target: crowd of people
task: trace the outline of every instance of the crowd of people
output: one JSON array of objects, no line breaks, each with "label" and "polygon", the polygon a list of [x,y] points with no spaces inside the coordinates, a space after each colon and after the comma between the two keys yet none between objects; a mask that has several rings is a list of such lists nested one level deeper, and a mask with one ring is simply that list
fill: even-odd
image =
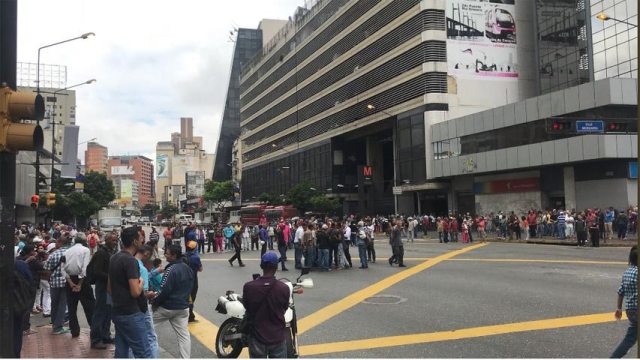
[{"label": "crowd of people", "polygon": [[[187,328],[188,322],[195,321],[193,307],[198,287],[198,272],[202,271],[202,263],[198,255],[198,242],[189,239],[183,245],[168,243],[164,249],[165,265],[158,255],[159,235],[154,227],[147,242],[143,228],[132,227],[99,235],[97,230],[79,231],[72,226],[55,225],[49,229],[42,227],[34,228],[24,223],[16,232],[15,239],[16,269],[16,281],[20,291],[14,291],[15,295],[27,300],[28,306],[14,311],[14,340],[16,357],[20,356],[23,335],[35,333],[30,324],[31,315],[41,314],[51,322],[53,335],[71,334],[74,338],[80,336],[80,325],[77,314],[78,303],[82,304],[83,312],[90,329],[91,348],[106,349],[108,344],[115,344],[115,357],[159,357],[155,327],[169,321],[177,337],[181,357],[190,358],[190,335]],[[111,334],[111,323],[115,326],[115,338]]]}]

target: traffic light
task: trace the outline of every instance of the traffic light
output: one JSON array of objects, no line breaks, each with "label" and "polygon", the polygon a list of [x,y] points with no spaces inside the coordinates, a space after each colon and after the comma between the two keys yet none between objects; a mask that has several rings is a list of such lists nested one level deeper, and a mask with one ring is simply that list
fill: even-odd
[{"label": "traffic light", "polygon": [[573,132],[573,125],[571,120],[552,119],[548,122],[547,129],[548,133],[560,134],[564,134]]},{"label": "traffic light", "polygon": [[52,207],[55,206],[56,200],[56,194],[54,193],[47,193],[46,198],[46,204],[48,207]]},{"label": "traffic light", "polygon": [[44,140],[42,128],[38,125],[32,124],[19,123],[20,120],[41,120],[44,116],[44,101],[41,95],[28,92],[17,92],[6,86],[0,89],[0,151],[6,151],[15,152],[23,150],[31,151],[36,150],[41,150]]},{"label": "traffic light", "polygon": [[39,201],[40,199],[39,195],[35,194],[31,196],[31,206],[33,209],[37,209],[39,205]]}]

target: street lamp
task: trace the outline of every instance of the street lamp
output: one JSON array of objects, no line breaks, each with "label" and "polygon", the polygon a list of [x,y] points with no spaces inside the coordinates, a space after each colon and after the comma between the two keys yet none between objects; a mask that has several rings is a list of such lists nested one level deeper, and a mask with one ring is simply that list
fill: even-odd
[{"label": "street lamp", "polygon": [[[367,104],[367,109],[372,111],[375,110],[376,110],[376,108],[375,106],[371,104]],[[396,115],[391,114],[388,112],[384,110],[377,110],[388,115],[392,117]]]},{"label": "street lamp", "polygon": [[37,88],[37,93],[40,94],[40,81],[39,77],[40,63],[40,54],[41,50],[47,48],[59,45],[65,43],[80,39],[86,39],[91,36],[95,36],[95,33],[91,32],[88,32],[76,37],[65,40],[50,44],[42,46],[43,47],[38,48],[37,64],[36,74],[37,80],[36,78]]},{"label": "street lamp", "polygon": [[55,116],[55,105],[57,101],[56,95],[61,92],[84,85],[95,83],[97,79],[90,79],[90,80],[80,83],[61,89],[59,89],[53,92],[53,96],[54,110],[52,113],[52,146],[51,157],[52,161],[51,166],[51,191],[53,191],[54,174],[55,158],[56,154],[55,149],[55,142],[56,144],[55,135],[55,123],[56,125]]},{"label": "street lamp", "polygon": [[596,15],[596,18],[604,22],[604,21],[613,20],[613,21],[622,23],[628,25],[632,27],[637,27],[637,25],[621,20],[613,18],[609,16],[605,13],[598,13],[600,14]]},{"label": "street lamp", "polygon": [[97,138],[91,138],[91,139],[78,143],[78,145],[80,145],[90,142],[97,140]]}]

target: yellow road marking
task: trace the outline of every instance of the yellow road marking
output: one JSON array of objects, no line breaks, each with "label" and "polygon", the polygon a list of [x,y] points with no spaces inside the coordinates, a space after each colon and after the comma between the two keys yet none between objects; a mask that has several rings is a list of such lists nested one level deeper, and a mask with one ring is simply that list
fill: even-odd
[{"label": "yellow road marking", "polygon": [[374,295],[417,273],[436,265],[445,260],[464,253],[477,249],[486,245],[486,243],[470,246],[444,254],[397,273],[356,292],[351,294],[340,300],[325,307],[298,321],[298,333],[299,335],[337,315],[342,312],[360,303],[365,299]]},{"label": "yellow road marking", "polygon": [[[577,260],[558,260],[536,259],[509,259],[487,258],[459,258],[455,259],[448,259],[444,261],[459,261],[482,262],[511,262],[534,263],[556,263],[563,264],[561,263],[574,264],[592,264],[615,265],[627,265],[627,262],[613,261]],[[423,261],[431,259],[427,258],[415,257],[417,258],[404,258],[405,260],[416,261]]]},{"label": "yellow road marking", "polygon": [[198,322],[193,322],[188,324],[188,329],[191,334],[201,343],[207,348],[215,354],[215,341],[216,335],[218,331],[218,327],[212,323],[203,316],[199,314],[194,311],[194,315],[198,320]]},{"label": "yellow road marking", "polygon": [[420,344],[443,341],[456,340],[531,331],[545,330],[606,323],[616,321],[612,312],[596,314],[531,321],[478,327],[447,331],[383,337],[368,339],[300,346],[300,352],[302,356],[311,356],[321,354],[372,349],[378,348]]}]

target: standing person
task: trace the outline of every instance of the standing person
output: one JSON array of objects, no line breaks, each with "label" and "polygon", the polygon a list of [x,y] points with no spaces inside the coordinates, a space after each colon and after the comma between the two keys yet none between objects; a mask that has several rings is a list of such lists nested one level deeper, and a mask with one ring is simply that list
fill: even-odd
[{"label": "standing person", "polygon": [[281,264],[282,271],[289,271],[286,267],[285,263],[287,259],[286,253],[288,248],[287,239],[284,235],[284,228],[285,228],[284,224],[280,223],[275,230],[275,237],[278,249],[280,256],[279,260]]},{"label": "standing person", "polygon": [[80,328],[77,316],[77,310],[78,302],[81,302],[88,325],[91,324],[95,302],[93,291],[90,284],[84,281],[86,277],[86,270],[91,258],[90,250],[86,245],[86,239],[83,233],[78,233],[75,239],[75,244],[67,250],[65,254],[66,262],[62,265],[62,270],[67,282],[67,304],[69,317],[69,321],[72,337],[78,337],[80,334]]},{"label": "standing person", "polygon": [[343,242],[342,249],[344,256],[345,261],[344,262],[344,269],[353,267],[349,248],[351,243],[352,231],[351,227],[349,226],[348,222],[345,221],[343,231]]},{"label": "standing person", "polygon": [[235,231],[231,223],[230,223],[224,228],[223,233],[225,241],[225,248],[224,246],[225,251],[229,249],[231,249],[233,240],[232,239],[235,233]]},{"label": "standing person", "polygon": [[90,250],[90,254],[93,255],[96,250],[99,240],[96,229],[92,229],[87,237],[87,242]]},{"label": "standing person", "polygon": [[[156,332],[155,332],[151,310],[146,299],[154,297],[157,294],[150,289],[150,280],[149,273],[144,264],[144,263],[150,259],[153,249],[148,246],[141,246],[138,250],[135,256],[143,283],[144,302],[147,307],[147,311],[145,313],[145,323],[147,332],[146,333],[145,339],[148,343],[151,350],[151,358],[159,358],[159,349]],[[133,357],[133,353],[131,349],[129,349],[129,358]]]},{"label": "standing person", "polygon": [[146,322],[145,314],[148,310],[143,288],[143,283],[137,262],[134,256],[142,245],[142,239],[136,226],[123,229],[121,236],[121,241],[124,249],[111,257],[109,267],[108,289],[112,298],[112,319],[116,329],[114,358],[128,358],[130,348],[135,358],[149,358],[153,355],[147,339],[149,329]]},{"label": "standing person", "polygon": [[182,259],[182,251],[180,246],[173,245],[164,253],[168,264],[165,268],[161,283],[161,288],[153,300],[153,320],[156,326],[161,326],[164,322],[169,321],[177,337],[180,355],[181,358],[190,358],[191,352],[191,339],[188,329],[189,307],[189,296],[191,292],[194,281],[194,274],[189,267]]},{"label": "standing person", "polygon": [[618,240],[626,240],[627,227],[628,227],[629,220],[627,216],[626,212],[624,209],[619,212],[616,222],[618,233]]},{"label": "standing person", "polygon": [[402,229],[401,231],[402,224],[402,220],[397,220],[392,228],[390,236],[390,243],[392,250],[393,255],[388,259],[389,265],[393,266],[394,261],[398,263],[399,267],[406,267],[403,262],[404,251],[401,238],[402,234]]},{"label": "standing person", "polygon": [[367,254],[367,245],[369,241],[368,236],[368,230],[365,226],[364,222],[360,221],[358,224],[359,229],[358,230],[356,244],[358,247],[358,251],[361,265],[359,269],[368,269]]},{"label": "standing person", "polygon": [[605,236],[603,239],[606,244],[607,239],[608,240],[612,241],[613,231],[613,223],[615,215],[615,213],[612,207],[610,207],[610,208],[606,210],[604,218]]},{"label": "standing person", "polygon": [[321,271],[330,271],[329,264],[329,251],[330,247],[328,231],[328,226],[324,223],[321,228],[317,231],[316,236],[317,243],[318,247],[319,267],[321,268]]},{"label": "standing person", "polygon": [[560,211],[558,216],[557,219],[558,235],[560,240],[565,240],[566,238],[566,216],[565,211]]},{"label": "standing person", "polygon": [[274,250],[275,230],[273,224],[269,224],[268,228],[267,229],[268,236],[269,238],[267,242],[269,251],[270,250]]},{"label": "standing person", "polygon": [[333,259],[334,266],[337,270],[343,266],[342,258],[343,260],[342,247],[342,234],[335,223],[331,223],[331,225],[328,233],[329,235],[330,246],[329,263],[331,267]]},{"label": "standing person", "polygon": [[[33,296],[30,297],[29,309],[35,309],[35,294],[37,293],[37,289],[39,285],[39,274],[43,267],[43,263],[37,253],[33,243],[28,243],[22,250],[20,256],[18,256],[16,260],[22,260],[28,267],[30,275],[29,280],[30,289]],[[21,322],[22,324],[22,330],[28,335],[35,333],[37,332],[31,329],[31,325],[30,320],[31,314],[28,310],[24,315]]]},{"label": "standing person", "polygon": [[445,242],[444,227],[443,229],[444,220],[442,220],[439,216],[436,220],[436,230],[438,233],[439,243],[443,243]]},{"label": "standing person", "polygon": [[244,267],[245,266],[242,262],[241,258],[242,244],[241,236],[240,232],[234,232],[232,236],[231,237],[230,242],[232,243],[235,253],[228,261],[232,267],[233,265],[233,261],[237,259],[240,267]]},{"label": "standing person", "polygon": [[105,238],[104,245],[99,245],[97,250],[89,264],[87,271],[91,273],[95,283],[95,297],[96,301],[91,322],[91,347],[97,349],[106,349],[106,344],[113,343],[114,341],[110,334],[111,322],[111,305],[107,298],[107,291],[109,272],[109,265],[110,259],[116,250],[117,236],[110,232]]},{"label": "standing person", "polygon": [[193,273],[193,283],[191,293],[190,292],[191,301],[189,305],[189,315],[188,322],[194,322],[196,321],[193,309],[195,302],[199,286],[198,281],[198,273],[202,272],[203,268],[202,263],[197,251],[195,249],[196,244],[192,241],[187,244],[187,251],[185,255],[188,264],[190,268]]},{"label": "standing person", "polygon": [[251,243],[250,236],[249,226],[243,226],[242,229],[242,251],[248,251]]},{"label": "standing person", "polygon": [[302,239],[304,235],[305,229],[304,229],[302,220],[299,220],[297,226],[295,233],[293,242],[294,244],[294,253],[295,269],[302,269],[302,262],[301,262],[303,250],[302,249]]},{"label": "standing person", "polygon": [[163,248],[166,252],[166,248],[171,244],[172,238],[172,233],[173,233],[170,223],[165,230],[163,232]]},{"label": "standing person", "polygon": [[181,246],[184,233],[181,225],[177,224],[173,226],[172,233],[172,244],[176,244]]},{"label": "standing person", "polygon": [[251,331],[248,338],[250,358],[287,358],[286,332],[287,331],[284,314],[288,307],[290,292],[289,287],[275,278],[278,265],[278,258],[275,253],[269,252],[262,256],[260,266],[263,271],[263,275],[255,280],[245,283],[242,294],[242,301],[246,311],[246,315],[252,325]]},{"label": "standing person", "polygon": [[591,242],[593,247],[599,247],[599,238],[600,234],[597,216],[594,212],[595,211],[590,211],[589,215],[588,216],[587,221],[589,232],[591,238]]},{"label": "standing person", "polygon": [[630,249],[629,260],[629,267],[623,274],[621,285],[618,290],[617,307],[615,314],[615,319],[620,320],[622,315],[622,304],[624,300],[627,317],[629,321],[629,326],[626,335],[610,357],[613,358],[621,358],[626,355],[630,348],[635,345],[637,338],[637,304],[638,300],[637,277],[638,273],[637,264],[638,259],[637,246],[635,245]]},{"label": "standing person", "polygon": [[51,272],[44,269],[44,265],[48,258],[48,254],[45,247],[42,248],[38,250],[38,256],[42,262],[43,268],[38,275],[39,282],[39,286],[36,295],[35,302],[37,307],[38,305],[41,310],[42,308],[43,317],[47,318],[51,316],[51,301],[49,280]]},{"label": "standing person", "polygon": [[205,232],[202,228],[202,226],[197,226],[196,233],[197,248],[197,253],[200,254],[200,253],[204,254],[205,250],[206,233]]},{"label": "standing person", "polygon": [[[23,329],[23,319],[29,315],[29,310],[25,309],[24,311],[15,313],[11,311],[13,318],[13,346],[14,358],[20,358],[24,334]],[[18,259],[15,262],[15,268],[14,275],[17,278],[13,280],[31,284],[33,281],[32,274],[26,262],[22,260]],[[8,334],[3,334],[3,336],[12,336]],[[26,295],[35,295],[35,292]]]},{"label": "standing person", "polygon": [[568,239],[572,239],[574,235],[575,231],[575,219],[572,213],[567,211],[565,219],[566,227],[566,236]]},{"label": "standing person", "polygon": [[213,251],[216,252],[215,237],[215,230],[213,225],[209,225],[207,228],[206,232],[207,244],[207,253],[210,253],[213,246]]},{"label": "standing person", "polygon": [[44,269],[51,271],[51,275],[49,281],[51,292],[51,319],[53,326],[53,335],[59,335],[70,332],[68,328],[63,327],[66,310],[67,302],[66,280],[61,268],[65,260],[65,253],[67,250],[68,238],[68,234],[66,233],[58,238],[55,244],[57,249],[50,255],[44,265]]},{"label": "standing person", "polygon": [[372,223],[367,226],[368,232],[367,232],[369,239],[369,241],[367,245],[367,261],[373,263],[377,262],[376,261],[376,254],[374,245],[375,237],[375,225]]},{"label": "standing person", "polygon": [[408,239],[410,242],[414,242],[415,226],[415,224],[412,217],[409,217],[407,220],[407,229]]},{"label": "standing person", "polygon": [[251,247],[251,251],[257,250],[260,249],[259,246],[259,228],[263,225],[259,225],[251,227],[250,231]]},{"label": "standing person", "polygon": [[484,241],[486,238],[486,231],[485,233],[486,225],[486,221],[484,217],[485,216],[479,216],[477,219],[477,226],[478,232],[482,241]]},{"label": "standing person", "polygon": [[217,225],[215,229],[215,234],[214,232],[215,240],[215,246],[214,251],[217,252],[224,252],[224,239],[223,230],[221,225]]},{"label": "standing person", "polygon": [[529,228],[530,228],[529,223],[527,217],[523,216],[521,218],[521,225],[522,231],[525,235],[525,240],[529,240],[530,233]]},{"label": "standing person", "polygon": [[259,237],[259,242],[261,246],[261,256],[265,254],[267,250],[270,239],[266,227],[263,225],[259,225],[258,235]]},{"label": "standing person", "polygon": [[304,226],[304,231],[301,244],[302,246],[304,257],[304,267],[313,267],[315,243],[313,236],[313,225],[309,224]]},{"label": "standing person", "polygon": [[577,217],[575,221],[575,229],[577,241],[577,246],[582,247],[580,246],[585,246],[587,238],[587,227],[582,215],[577,215]]}]

